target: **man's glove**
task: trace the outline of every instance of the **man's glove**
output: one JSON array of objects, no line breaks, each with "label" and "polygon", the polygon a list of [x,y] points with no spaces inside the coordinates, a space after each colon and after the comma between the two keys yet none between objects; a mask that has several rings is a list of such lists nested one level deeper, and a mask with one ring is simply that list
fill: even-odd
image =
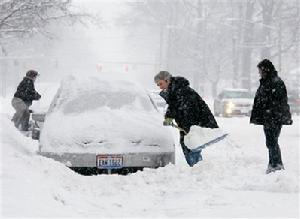
[{"label": "man's glove", "polygon": [[171,126],[173,123],[173,118],[165,118],[164,122],[163,120],[163,125],[166,126]]}]

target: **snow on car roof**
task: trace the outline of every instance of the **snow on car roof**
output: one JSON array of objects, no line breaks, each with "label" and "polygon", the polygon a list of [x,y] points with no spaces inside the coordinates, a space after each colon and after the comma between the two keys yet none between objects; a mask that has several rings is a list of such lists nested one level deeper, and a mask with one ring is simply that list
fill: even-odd
[{"label": "snow on car roof", "polygon": [[76,76],[71,75],[63,79],[61,86],[62,87],[66,90],[67,89],[75,91],[74,95],[76,95],[76,91],[89,90],[93,90],[95,89],[105,91],[112,91],[110,92],[119,91],[125,91],[133,93],[139,94],[139,92],[145,92],[145,91],[139,84],[132,81],[123,79],[117,80],[110,80],[106,78],[101,78],[101,76],[97,76],[83,77],[83,78]]}]

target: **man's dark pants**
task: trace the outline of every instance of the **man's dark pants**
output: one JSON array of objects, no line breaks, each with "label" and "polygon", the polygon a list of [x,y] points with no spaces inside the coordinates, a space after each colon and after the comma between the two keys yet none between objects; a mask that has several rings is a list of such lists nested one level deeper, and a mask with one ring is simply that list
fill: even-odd
[{"label": "man's dark pants", "polygon": [[12,100],[12,105],[16,111],[14,115],[13,116],[12,120],[14,123],[15,127],[19,129],[21,131],[28,131],[29,126],[29,122],[30,114],[29,107],[31,104],[27,102],[24,102],[22,99],[14,97]]},{"label": "man's dark pants", "polygon": [[271,167],[275,167],[278,165],[283,165],[282,162],[281,155],[281,151],[278,143],[278,139],[281,131],[282,125],[271,125],[273,126],[264,125],[264,131],[266,139],[266,145],[269,151],[269,165],[271,165]]}]

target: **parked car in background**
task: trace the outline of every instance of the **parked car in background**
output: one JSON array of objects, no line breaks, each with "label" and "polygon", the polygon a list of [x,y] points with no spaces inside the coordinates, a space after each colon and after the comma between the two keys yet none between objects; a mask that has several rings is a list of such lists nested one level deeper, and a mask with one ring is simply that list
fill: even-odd
[{"label": "parked car in background", "polygon": [[300,94],[299,90],[295,90],[289,91],[288,89],[288,101],[290,108],[292,114],[295,114],[300,115]]},{"label": "parked car in background", "polygon": [[57,160],[74,170],[84,174],[95,173],[125,173],[137,171],[147,167],[152,168],[162,167],[175,162],[175,154],[174,141],[171,133],[170,128],[162,126],[163,116],[157,110],[151,101],[145,90],[141,87],[131,82],[123,81],[100,80],[98,77],[79,78],[71,77],[63,81],[46,115],[42,131],[41,132],[39,145],[40,145],[39,153],[44,156]]},{"label": "parked car in background", "polygon": [[251,112],[254,98],[252,93],[249,90],[245,89],[224,89],[224,90],[220,92],[220,93],[214,101],[214,115],[218,116],[231,117],[231,116],[244,115],[249,116]]}]

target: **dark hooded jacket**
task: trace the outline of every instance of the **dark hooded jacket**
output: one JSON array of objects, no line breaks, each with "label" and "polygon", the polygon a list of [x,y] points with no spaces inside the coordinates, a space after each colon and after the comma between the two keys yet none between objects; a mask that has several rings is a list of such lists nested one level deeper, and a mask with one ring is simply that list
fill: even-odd
[{"label": "dark hooded jacket", "polygon": [[272,127],[278,125],[288,125],[292,124],[291,114],[290,112],[290,108],[288,104],[287,91],[284,83],[281,79],[277,74],[277,70],[273,72],[267,75],[267,77],[260,79],[260,85],[257,91],[255,96],[253,108],[251,113],[250,122],[259,125],[264,125]]},{"label": "dark hooded jacket", "polygon": [[17,91],[15,92],[14,97],[22,99],[25,102],[30,105],[31,105],[33,100],[39,100],[41,96],[35,89],[33,80],[31,79],[32,78],[24,77],[22,81],[20,83],[17,88]]},{"label": "dark hooded jacket", "polygon": [[167,118],[174,118],[179,127],[183,128],[185,131],[189,132],[191,125],[197,125],[202,127],[211,128],[218,128],[217,123],[208,106],[199,95],[198,93],[189,86],[189,81],[182,77],[171,77],[169,86],[166,91],[163,91],[159,94],[167,101],[168,107],[165,116]]}]

